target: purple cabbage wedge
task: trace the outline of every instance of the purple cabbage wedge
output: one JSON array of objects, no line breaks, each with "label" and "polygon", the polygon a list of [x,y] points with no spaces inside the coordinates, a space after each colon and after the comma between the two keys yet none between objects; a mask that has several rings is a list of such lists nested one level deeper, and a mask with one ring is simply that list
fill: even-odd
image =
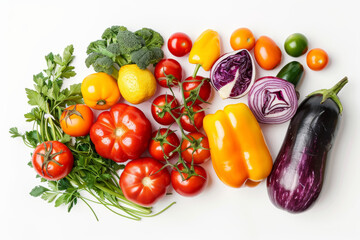
[{"label": "purple cabbage wedge", "polygon": [[293,84],[285,80],[275,77],[264,77],[257,80],[251,88],[249,92],[248,99],[248,103],[249,107],[252,111],[259,123],[275,124],[282,123],[287,121],[291,119],[294,115],[298,106],[298,101],[296,92],[295,88]]},{"label": "purple cabbage wedge", "polygon": [[282,146],[275,161],[272,171],[267,179],[267,187],[269,196],[273,204],[278,207],[293,213],[303,212],[311,206],[318,197],[321,191],[323,183],[326,161],[328,153],[332,146],[339,116],[342,111],[342,106],[336,94],[338,93],[347,82],[346,77],[330,89],[325,89],[317,91],[309,95],[300,105],[295,115],[292,119],[290,123]]},{"label": "purple cabbage wedge", "polygon": [[243,50],[239,50],[225,54],[218,59],[214,64],[211,70],[210,74],[210,78],[212,86],[217,90],[221,98],[225,99],[228,98],[239,98],[247,94],[255,79],[255,67],[254,62],[251,55],[246,49],[241,49]]}]

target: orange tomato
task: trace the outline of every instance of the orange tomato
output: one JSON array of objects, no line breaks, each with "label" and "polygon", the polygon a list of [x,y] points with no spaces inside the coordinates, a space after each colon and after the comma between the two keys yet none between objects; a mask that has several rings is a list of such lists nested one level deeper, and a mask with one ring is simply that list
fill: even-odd
[{"label": "orange tomato", "polygon": [[278,66],[280,64],[282,57],[282,53],[280,49],[272,39],[266,36],[262,36],[256,41],[254,51],[255,58],[260,67],[266,70],[271,70]]},{"label": "orange tomato", "polygon": [[84,136],[88,134],[93,123],[94,118],[92,110],[87,106],[83,104],[77,104],[68,107],[64,110],[61,116],[60,121],[60,125],[63,131],[67,134],[74,137]]},{"label": "orange tomato", "polygon": [[323,50],[319,48],[315,48],[308,52],[306,59],[308,67],[313,70],[316,71],[323,70],[321,69],[325,68],[328,63],[328,57],[327,53]]},{"label": "orange tomato", "polygon": [[255,39],[253,33],[247,28],[238,28],[240,29],[236,29],[232,34],[230,38],[230,43],[233,50],[246,49],[250,51],[251,50],[252,50],[255,44]]},{"label": "orange tomato", "polygon": [[94,109],[101,110],[107,109],[117,103],[120,99],[120,92],[117,84],[117,80],[108,74],[101,72],[91,74],[84,79],[81,86],[81,90],[85,104],[90,107]]}]

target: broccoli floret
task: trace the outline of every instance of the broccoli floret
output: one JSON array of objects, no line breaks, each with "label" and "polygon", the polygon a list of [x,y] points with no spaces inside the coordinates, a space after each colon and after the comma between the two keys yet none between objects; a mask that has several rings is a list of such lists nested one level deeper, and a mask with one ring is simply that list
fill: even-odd
[{"label": "broccoli floret", "polygon": [[140,37],[136,35],[132,32],[125,30],[127,31],[122,31],[117,34],[117,41],[120,47],[120,50],[122,54],[129,54],[132,52],[141,49],[145,44],[145,40]]},{"label": "broccoli floret", "polygon": [[94,70],[97,72],[104,72],[110,75],[113,73],[113,62],[111,58],[104,56],[106,57],[101,57],[96,59],[96,60],[93,64]]},{"label": "broccoli floret", "polygon": [[99,53],[96,53],[94,52],[89,55],[88,56],[85,61],[85,63],[88,68],[93,64],[94,64],[97,59],[103,56]]},{"label": "broccoli floret", "polygon": [[144,69],[146,69],[151,62],[153,58],[153,52],[146,48],[142,48],[138,50],[131,53],[131,58],[133,62],[137,64],[139,68]]},{"label": "broccoli floret", "polygon": [[112,43],[107,46],[107,50],[112,53],[116,56],[117,56],[121,54],[120,47],[118,43]]},{"label": "broccoli floret", "polygon": [[134,33],[138,36],[139,36],[145,40],[145,43],[146,47],[150,48],[155,47],[161,48],[164,43],[164,40],[162,36],[157,32],[151,29],[147,28],[143,28],[139,30]]},{"label": "broccoli floret", "polygon": [[107,44],[109,45],[109,44],[117,42],[117,39],[116,39],[118,32],[122,31],[126,31],[127,29],[126,27],[122,26],[113,26],[111,27],[106,29],[102,35],[102,39],[106,40]]},{"label": "broccoli floret", "polygon": [[164,55],[163,50],[162,52],[161,48],[155,47],[156,48],[151,48],[150,50],[153,54],[152,61],[151,59],[150,64],[154,64],[158,63],[162,58],[163,60]]}]

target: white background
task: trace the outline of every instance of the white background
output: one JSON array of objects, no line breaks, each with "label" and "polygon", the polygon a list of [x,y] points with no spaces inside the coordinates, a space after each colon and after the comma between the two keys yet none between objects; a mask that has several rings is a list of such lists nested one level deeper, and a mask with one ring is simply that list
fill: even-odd
[{"label": "white background", "polygon": [[[171,239],[360,239],[360,179],[359,138],[360,44],[359,15],[357,1],[226,1],[129,1],[2,1],[0,5],[1,43],[1,113],[0,218],[0,239]],[[76,59],[74,63],[78,75],[66,83],[78,83],[93,70],[85,67],[86,47],[91,41],[99,39],[104,29],[113,25],[123,25],[134,31],[143,27],[149,27],[160,32],[166,40],[172,33],[180,31],[187,33],[194,41],[201,32],[209,28],[219,31],[222,42],[222,52],[231,51],[229,40],[232,31],[240,27],[249,27],[256,37],[266,35],[274,39],[283,51],[283,60],[280,67],[272,71],[258,70],[257,76],[274,75],[288,62],[294,59],[286,55],[283,46],[284,41],[289,34],[300,32],[308,36],[309,48],[322,47],[330,55],[330,63],[324,71],[312,72],[306,65],[304,56],[296,59],[305,65],[305,76],[298,88],[302,100],[306,94],[318,89],[331,87],[346,74],[350,81],[339,94],[344,107],[336,139],[327,163],[326,177],[321,194],[314,207],[303,213],[294,215],[278,209],[270,203],[264,182],[255,188],[232,189],[219,182],[210,163],[204,165],[210,175],[209,185],[201,195],[193,198],[184,198],[175,193],[159,202],[154,208],[156,212],[173,201],[178,202],[172,208],[159,216],[136,222],[119,217],[100,207],[94,206],[101,222],[96,221],[87,207],[80,202],[69,214],[64,207],[56,208],[40,199],[31,197],[28,193],[38,182],[32,169],[27,166],[31,150],[25,147],[19,139],[11,139],[8,133],[9,127],[18,126],[21,131],[29,130],[32,125],[26,124],[23,116],[29,109],[24,89],[32,86],[32,76],[45,68],[44,56],[51,51],[59,54],[67,44],[74,44]],[[278,125],[261,125],[270,150],[275,159],[289,123]],[[223,101],[214,94],[213,103],[207,112],[212,113],[230,103],[246,102],[247,98]],[[182,63],[186,75],[190,75],[194,68],[185,58],[175,58]],[[152,121],[148,103],[138,105]],[[168,51],[164,46],[166,57],[172,57]],[[200,75],[208,76],[207,72],[201,70]]]}]

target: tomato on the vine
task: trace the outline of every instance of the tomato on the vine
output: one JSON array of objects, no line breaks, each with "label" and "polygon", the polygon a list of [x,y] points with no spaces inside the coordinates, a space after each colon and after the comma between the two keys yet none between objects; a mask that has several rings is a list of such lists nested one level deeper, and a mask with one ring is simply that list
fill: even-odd
[{"label": "tomato on the vine", "polygon": [[[211,86],[209,80],[209,79],[200,76],[196,76],[194,79],[191,75],[190,77],[186,78],[183,84],[184,96],[186,100],[188,105],[191,105],[194,99],[195,100],[196,98],[195,104],[201,104],[204,100],[205,102],[210,98],[211,92]],[[198,99],[201,98],[201,100]]]},{"label": "tomato on the vine", "polygon": [[159,85],[163,87],[171,87],[178,84],[182,79],[182,68],[179,62],[173,59],[161,59],[156,65],[154,71],[154,75]]},{"label": "tomato on the vine", "polygon": [[179,108],[178,110],[179,105],[177,100],[171,95],[163,94],[154,99],[152,103],[151,110],[152,115],[156,122],[163,125],[169,125],[175,122],[175,120],[172,115],[171,117],[170,111],[174,116],[175,118],[179,117],[180,113]]},{"label": "tomato on the vine", "polygon": [[[203,120],[205,116],[205,112],[201,106],[197,105],[191,105],[193,106],[188,106],[188,111],[184,106],[181,110],[181,114],[183,114],[180,119],[181,126],[185,131],[192,132],[197,132],[202,128],[203,124]],[[193,121],[189,120],[192,119]]]},{"label": "tomato on the vine", "polygon": [[181,154],[184,160],[189,163],[193,162],[195,164],[200,164],[205,162],[209,160],[210,158],[210,154],[208,138],[203,134],[199,132],[194,132],[187,135],[187,137],[191,140],[184,139],[181,146]]},{"label": "tomato on the vine", "polygon": [[171,155],[169,154],[177,148],[180,144],[179,138],[177,136],[175,132],[165,128],[162,128],[157,131],[153,132],[152,136],[152,140],[150,141],[149,148],[149,152],[152,157],[157,160],[162,161],[168,160],[171,159],[174,155],[175,154]]},{"label": "tomato on the vine", "polygon": [[57,180],[61,179],[65,177],[69,174],[72,169],[74,161],[73,156],[70,149],[64,144],[60,142],[56,141],[48,141],[38,145],[35,149],[32,158],[32,164],[36,172],[42,177],[48,180]]},{"label": "tomato on the vine", "polygon": [[[176,192],[183,196],[185,196],[189,197],[197,195],[202,192],[206,185],[208,177],[206,172],[204,168],[200,166],[196,165],[193,166],[195,174],[189,178],[188,179],[189,174],[185,172],[183,172],[185,169],[184,165],[179,163],[178,168],[180,172],[174,169],[171,174],[171,182],[173,187]],[[191,167],[188,163],[187,166],[190,170]]]},{"label": "tomato on the vine", "polygon": [[74,137],[84,136],[88,134],[93,123],[94,118],[92,110],[87,106],[83,104],[75,104],[77,105],[72,105],[66,108],[63,112],[60,119],[60,125],[63,131],[67,134]]},{"label": "tomato on the vine", "polygon": [[184,56],[189,53],[192,47],[192,42],[189,36],[184,33],[178,32],[171,35],[168,41],[168,48],[171,53],[175,56],[180,57]]},{"label": "tomato on the vine", "polygon": [[133,202],[143,206],[152,206],[155,202],[166,194],[166,190],[170,183],[170,174],[166,168],[163,168],[164,164],[152,158],[141,158],[134,160],[130,161],[125,167],[120,177],[119,183],[125,197]]}]

